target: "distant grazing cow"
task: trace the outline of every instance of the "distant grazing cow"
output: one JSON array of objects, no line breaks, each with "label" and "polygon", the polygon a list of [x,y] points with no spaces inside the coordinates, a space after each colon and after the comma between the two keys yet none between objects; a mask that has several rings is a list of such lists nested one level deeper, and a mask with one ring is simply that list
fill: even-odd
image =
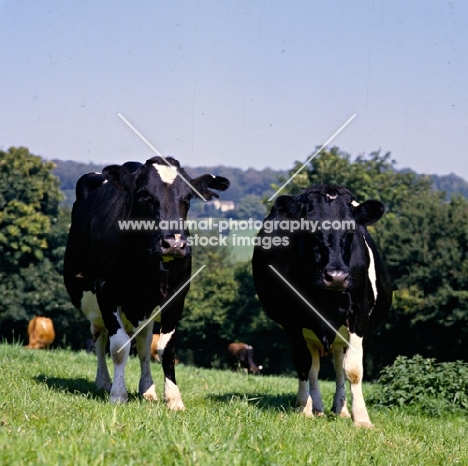
[{"label": "distant grazing cow", "polygon": [[[153,334],[152,340],[150,348],[150,357],[153,362],[161,363],[158,352],[158,343],[160,339],[160,334]],[[174,362],[175,364],[179,364],[179,359],[175,356]]]},{"label": "distant grazing cow", "polygon": [[253,257],[253,276],[257,293],[267,314],[283,328],[290,340],[294,363],[299,379],[297,405],[306,416],[313,417],[313,412],[323,415],[323,405],[318,384],[320,354],[333,353],[336,373],[336,391],[332,410],[337,414],[349,417],[346,404],[345,375],[351,385],[353,422],[357,426],[372,427],[363,397],[361,385],[363,374],[363,340],[366,333],[385,319],[391,304],[392,284],[366,226],[378,221],[384,213],[384,205],[372,199],[359,204],[348,189],[336,186],[321,185],[308,188],[300,195],[278,197],[259,234],[262,244],[255,247]]},{"label": "distant grazing cow", "polygon": [[230,343],[228,346],[228,355],[230,368],[235,371],[240,367],[248,370],[248,372],[258,375],[263,368],[261,365],[257,366],[253,358],[253,347],[245,343]]},{"label": "distant grazing cow", "polygon": [[53,342],[55,338],[55,332],[52,320],[46,317],[36,316],[29,322],[28,327],[29,343],[25,348],[38,349],[48,349]]},{"label": "distant grazing cow", "polygon": [[160,339],[160,335],[158,334],[153,334],[150,349],[150,356],[152,361],[160,363],[161,362],[159,358],[157,345]]},{"label": "distant grazing cow", "polygon": [[[125,402],[128,398],[124,372],[130,349],[129,340],[139,325],[147,321],[156,307],[161,306],[162,310],[157,319],[161,322],[158,350],[164,374],[164,396],[167,406],[173,410],[185,409],[176,381],[174,367],[176,326],[181,316],[191,274],[191,248],[188,241],[189,231],[183,222],[187,217],[191,198],[201,195],[207,200],[217,195],[209,189],[224,191],[229,187],[229,181],[225,178],[208,174],[192,179],[181,167],[178,161],[172,158],[153,157],[144,164],[134,162],[106,167],[101,174],[86,174],[77,183],[77,198],[73,208],[71,226],[64,260],[64,281],[73,304],[87,315],[95,339],[98,363],[96,385],[110,391],[110,401]],[[157,399],[150,368],[150,350],[153,322],[135,336],[141,368],[139,393],[148,400]],[[105,347],[110,335],[110,352],[114,367],[114,379],[112,384],[105,359]],[[149,227],[132,228],[123,226],[122,221],[153,222]]]}]

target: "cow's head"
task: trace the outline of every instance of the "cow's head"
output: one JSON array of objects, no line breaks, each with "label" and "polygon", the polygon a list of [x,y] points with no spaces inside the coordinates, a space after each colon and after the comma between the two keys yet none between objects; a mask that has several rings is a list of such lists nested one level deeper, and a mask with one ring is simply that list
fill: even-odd
[{"label": "cow's head", "polygon": [[189,232],[183,223],[186,220],[192,198],[199,198],[206,201],[219,196],[210,189],[225,191],[229,186],[229,181],[225,178],[208,174],[192,179],[180,166],[178,161],[170,157],[164,160],[160,157],[154,157],[145,163],[145,172],[150,184],[155,188],[160,204],[160,229],[162,234],[161,243],[162,258],[183,257],[190,253],[190,249],[187,243]]},{"label": "cow's head", "polygon": [[210,189],[221,191],[227,190],[230,184],[226,178],[209,174],[192,179],[174,158],[153,157],[144,164],[127,163],[122,166],[111,166],[104,169],[103,174],[105,178],[119,188],[133,191],[133,202],[131,218],[153,220],[158,224],[158,244],[163,260],[186,257],[190,254],[190,248],[187,243],[189,232],[185,225],[191,199],[196,198],[208,200],[219,196]]},{"label": "cow's head", "polygon": [[299,231],[295,236],[299,241],[300,247],[310,260],[313,271],[313,286],[336,291],[344,291],[349,289],[359,280],[360,272],[367,270],[369,259],[369,253],[364,236],[366,232],[366,226],[374,223],[380,219],[385,211],[385,207],[380,201],[369,200],[359,204],[349,190],[340,186],[319,185],[307,189],[301,194],[297,196],[279,196],[274,204],[277,211],[282,217],[293,220],[303,219],[308,221],[308,229]]}]

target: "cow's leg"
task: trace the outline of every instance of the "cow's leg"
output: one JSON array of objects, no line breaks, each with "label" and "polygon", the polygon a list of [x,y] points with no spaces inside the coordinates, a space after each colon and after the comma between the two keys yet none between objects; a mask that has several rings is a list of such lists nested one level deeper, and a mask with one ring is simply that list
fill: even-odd
[{"label": "cow's leg", "polygon": [[336,376],[336,387],[332,411],[341,417],[349,418],[350,416],[347,406],[346,397],[346,382],[345,378],[343,365],[345,352],[343,347],[337,347],[334,351],[334,365]]},{"label": "cow's leg", "polygon": [[107,365],[106,361],[106,357],[105,350],[108,339],[108,335],[106,330],[101,330],[97,339],[95,343],[95,348],[97,359],[97,370],[95,382],[97,388],[106,390],[110,392],[112,384]]},{"label": "cow's leg", "polygon": [[373,427],[368,414],[362,392],[363,362],[363,338],[354,333],[350,332],[349,337],[349,345],[344,358],[344,370],[347,378],[350,382],[351,386],[352,406],[352,417],[355,426],[369,427]]},{"label": "cow's leg", "polygon": [[148,400],[157,400],[157,397],[151,373],[150,362],[151,359],[150,350],[152,339],[152,323],[145,326],[136,336],[136,346],[140,362],[141,372],[141,377],[139,383],[139,394]]},{"label": "cow's leg", "polygon": [[324,416],[324,411],[323,404],[319,387],[320,356],[320,350],[315,347],[309,347],[311,353],[312,359],[312,364],[309,375],[310,394],[312,398],[313,408],[313,412],[319,416]]},{"label": "cow's leg", "polygon": [[130,338],[125,330],[125,326],[123,322],[121,309],[115,299],[118,294],[117,284],[110,286],[103,282],[97,287],[96,297],[105,327],[108,331],[110,342],[110,353],[114,368],[114,376],[110,392],[110,402],[125,402],[129,399],[125,383],[125,368],[130,351]]},{"label": "cow's leg", "polygon": [[162,327],[159,341],[157,346],[158,350],[158,354],[162,364],[164,375],[164,397],[167,407],[172,410],[186,410],[175,378],[175,338],[174,340],[175,328],[171,331],[165,331],[164,327]]},{"label": "cow's leg", "polygon": [[289,331],[285,329],[288,335],[291,345],[294,365],[298,376],[298,392],[296,400],[296,411],[307,417],[313,417],[313,403],[309,388],[309,373],[312,367],[312,357],[306,342],[303,336],[301,329]]},{"label": "cow's leg", "polygon": [[124,328],[119,328],[116,333],[110,336],[110,350],[111,356],[114,366],[114,378],[110,393],[110,398],[111,402],[126,402],[128,399],[128,395],[125,383],[124,373],[130,350],[130,339]]}]

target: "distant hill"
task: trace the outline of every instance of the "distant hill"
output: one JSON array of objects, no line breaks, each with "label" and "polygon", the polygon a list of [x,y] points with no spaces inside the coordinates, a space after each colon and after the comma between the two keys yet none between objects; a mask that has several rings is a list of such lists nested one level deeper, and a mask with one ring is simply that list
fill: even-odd
[{"label": "distant hill", "polygon": [[53,172],[60,180],[60,187],[66,198],[64,202],[67,205],[71,206],[75,199],[75,186],[78,179],[84,174],[92,172],[100,172],[104,167],[100,165],[88,163],[88,164],[72,161],[65,161],[54,159],[53,162],[57,165]]},{"label": "distant hill", "polygon": [[[185,168],[192,178],[208,172],[228,178],[232,182],[229,190],[224,193],[220,193],[220,199],[233,201],[236,207],[236,212],[241,206],[243,215],[252,216],[256,215],[261,216],[264,212],[262,208],[255,210],[252,206],[260,204],[265,197],[269,197],[274,192],[271,187],[272,184],[279,184],[278,179],[288,177],[288,171],[275,170],[269,169],[258,170],[251,168],[245,170],[238,168],[220,165],[211,167],[204,166]],[[66,205],[72,205],[75,198],[75,185],[80,176],[90,172],[101,171],[105,165],[88,164],[72,161],[52,160],[57,165],[53,172],[60,180],[61,190],[66,194]],[[453,195],[461,195],[468,199],[468,182],[453,173],[448,175],[431,175],[434,190],[445,191],[448,199]],[[201,203],[194,203],[191,212],[193,216],[201,216],[205,213]],[[229,217],[233,212],[227,212]]]},{"label": "distant hill", "polygon": [[461,195],[468,199],[468,182],[462,178],[452,173],[448,175],[430,175],[431,179],[432,178],[434,190],[445,191],[448,199],[453,195]]},{"label": "distant hill", "polygon": [[[205,167],[186,167],[186,171],[193,178],[206,173],[210,173],[226,177],[230,180],[231,185],[228,191],[219,194],[222,201],[233,201],[237,212],[241,209],[243,215],[263,217],[267,210],[262,204],[263,198],[271,196],[274,192],[270,185],[278,183],[278,177],[287,175],[287,171],[267,169],[257,170],[251,168],[244,170],[239,168],[223,166]],[[60,180],[61,189],[66,195],[65,204],[70,206],[74,203],[76,181],[85,173],[102,171],[105,165],[88,164],[71,161],[53,160],[57,167],[52,171]],[[194,203],[190,213],[192,217],[202,216],[208,213],[205,206],[201,203]],[[232,211],[224,213],[228,216],[234,215]]]}]

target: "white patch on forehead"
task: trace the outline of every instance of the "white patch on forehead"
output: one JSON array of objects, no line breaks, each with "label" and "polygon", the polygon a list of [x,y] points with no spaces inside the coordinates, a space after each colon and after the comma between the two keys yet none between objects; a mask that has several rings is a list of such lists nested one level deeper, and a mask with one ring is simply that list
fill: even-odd
[{"label": "white patch on forehead", "polygon": [[336,199],[337,198],[337,194],[333,195],[333,196],[329,194],[326,194],[326,196],[332,200]]},{"label": "white patch on forehead", "polygon": [[[377,300],[377,278],[375,264],[374,256],[372,251],[364,237],[363,239],[368,250],[369,258],[368,277],[371,284],[374,296],[374,304]],[[371,313],[372,311],[372,307],[370,311]]]},{"label": "white patch on forehead", "polygon": [[152,165],[156,170],[164,183],[171,184],[172,184],[177,176],[177,169],[174,167],[166,165],[161,165],[156,163]]},{"label": "white patch on forehead", "polygon": [[353,200],[351,203],[352,206],[354,207],[358,207],[360,205],[357,201]]}]

